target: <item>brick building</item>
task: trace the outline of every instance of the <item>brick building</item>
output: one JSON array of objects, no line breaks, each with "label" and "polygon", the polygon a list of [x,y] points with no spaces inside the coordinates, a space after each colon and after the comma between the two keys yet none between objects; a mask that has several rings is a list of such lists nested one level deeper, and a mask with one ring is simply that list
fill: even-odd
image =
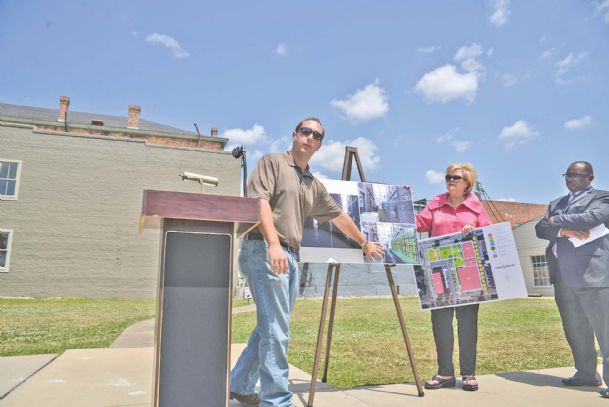
[{"label": "brick building", "polygon": [[0,296],[154,298],[158,268],[158,230],[148,230],[139,235],[138,226],[143,189],[201,192],[199,184],[180,181],[179,173],[187,171],[218,177],[219,187],[204,189],[209,194],[239,195],[240,191],[240,162],[223,150],[228,140],[217,136],[217,129],[212,129],[208,137],[143,119],[140,106],[130,106],[123,117],[71,111],[69,97],[61,97],[57,109],[0,104]]}]

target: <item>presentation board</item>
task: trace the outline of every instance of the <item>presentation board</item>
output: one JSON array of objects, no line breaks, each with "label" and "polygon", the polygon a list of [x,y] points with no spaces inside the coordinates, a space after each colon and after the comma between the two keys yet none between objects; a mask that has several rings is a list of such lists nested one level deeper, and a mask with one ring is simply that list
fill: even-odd
[{"label": "presentation board", "polygon": [[351,240],[330,222],[319,222],[309,217],[305,222],[300,252],[301,262],[320,263],[334,262],[345,263],[377,263],[400,264],[418,264],[415,220],[411,189],[408,185],[397,185],[320,179],[336,203],[342,207],[351,217],[367,239],[373,242],[379,242],[385,250],[384,258],[373,261],[365,256],[359,244]]},{"label": "presentation board", "polygon": [[433,309],[515,298],[527,297],[527,292],[511,227],[508,221],[476,229],[468,235],[457,233],[420,240],[418,246],[421,265],[414,267],[421,309]]}]

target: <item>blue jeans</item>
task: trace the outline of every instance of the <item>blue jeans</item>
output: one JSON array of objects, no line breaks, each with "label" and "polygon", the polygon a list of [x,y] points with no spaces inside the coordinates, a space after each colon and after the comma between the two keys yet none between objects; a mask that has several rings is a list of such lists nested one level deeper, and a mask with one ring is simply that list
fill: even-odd
[{"label": "blue jeans", "polygon": [[292,394],[288,388],[288,367],[287,354],[290,331],[290,316],[298,292],[299,274],[297,255],[284,249],[288,259],[288,274],[277,275],[271,272],[266,242],[260,240],[243,240],[239,257],[240,272],[246,278],[257,309],[257,324],[252,333],[244,350],[231,373],[231,392],[247,395],[254,393],[257,380],[260,379],[261,389],[261,407],[292,407]]}]

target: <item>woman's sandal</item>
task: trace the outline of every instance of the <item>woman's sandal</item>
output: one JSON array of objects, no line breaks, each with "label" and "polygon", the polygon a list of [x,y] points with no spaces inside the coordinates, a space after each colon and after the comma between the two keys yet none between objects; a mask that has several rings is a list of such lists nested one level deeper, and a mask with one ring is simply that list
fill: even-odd
[{"label": "woman's sandal", "polygon": [[[468,391],[476,391],[478,390],[478,386],[477,381],[475,376],[471,375],[469,376],[463,376],[462,379],[463,386],[463,390]],[[466,383],[468,382],[475,382],[473,383]]]},{"label": "woman's sandal", "polygon": [[[424,386],[427,389],[437,389],[444,388],[455,387],[456,383],[455,377],[443,377],[438,375],[434,375],[431,379],[426,382]],[[430,383],[430,381],[434,381],[437,383]]]}]

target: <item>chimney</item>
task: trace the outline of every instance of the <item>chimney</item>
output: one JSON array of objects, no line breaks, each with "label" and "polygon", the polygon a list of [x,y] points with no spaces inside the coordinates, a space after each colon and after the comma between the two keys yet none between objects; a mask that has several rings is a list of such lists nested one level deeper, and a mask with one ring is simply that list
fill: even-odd
[{"label": "chimney", "polygon": [[131,129],[139,129],[141,107],[137,105],[129,105],[128,118],[128,120],[127,127]]},{"label": "chimney", "polygon": [[217,137],[218,135],[218,129],[214,127],[212,128],[211,129],[211,137]]},{"label": "chimney", "polygon": [[64,122],[65,122],[67,114],[70,101],[70,98],[67,96],[60,96],[60,101],[59,112],[57,121]]}]

